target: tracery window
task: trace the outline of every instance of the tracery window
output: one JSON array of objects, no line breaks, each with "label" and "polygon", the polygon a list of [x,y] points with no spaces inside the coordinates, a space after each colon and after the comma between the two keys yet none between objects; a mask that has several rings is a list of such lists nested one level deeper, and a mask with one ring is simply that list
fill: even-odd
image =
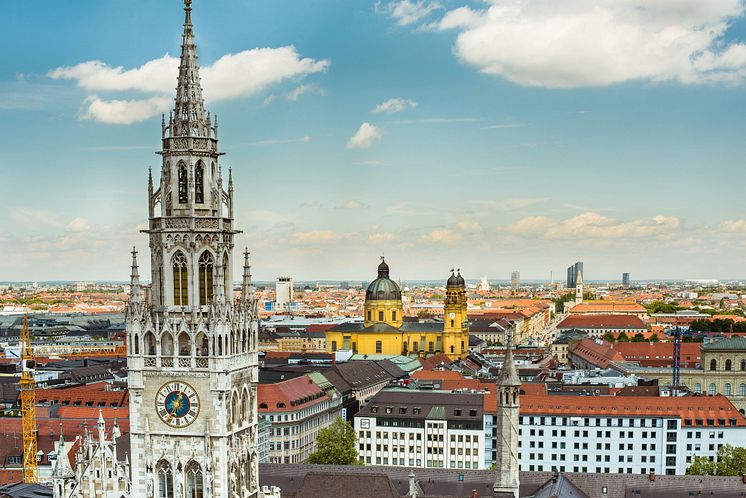
[{"label": "tracery window", "polygon": [[197,164],[195,171],[195,203],[204,203],[204,167],[201,162]]},{"label": "tracery window", "polygon": [[185,163],[179,163],[178,168],[178,195],[179,203],[184,204],[188,203],[188,186],[187,169]]},{"label": "tracery window", "polygon": [[203,474],[200,465],[196,462],[191,462],[188,466],[186,471],[187,491],[186,498],[203,498],[204,494]]},{"label": "tracery window", "polygon": [[160,461],[157,467],[158,488],[157,493],[158,498],[174,498],[173,479],[173,475],[171,466],[168,462]]},{"label": "tracery window", "polygon": [[212,301],[213,295],[213,270],[214,264],[212,255],[209,252],[205,251],[200,258],[199,263],[199,275],[200,297],[200,305],[207,305]]},{"label": "tracery window", "polygon": [[183,253],[178,252],[172,257],[173,281],[174,306],[184,306],[188,305],[188,275],[187,260]]}]

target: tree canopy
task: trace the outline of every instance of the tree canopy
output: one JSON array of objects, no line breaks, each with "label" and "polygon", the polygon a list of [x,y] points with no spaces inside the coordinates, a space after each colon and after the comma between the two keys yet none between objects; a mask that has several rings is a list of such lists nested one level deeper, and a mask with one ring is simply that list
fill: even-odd
[{"label": "tree canopy", "polygon": [[679,310],[683,309],[683,308],[674,304],[661,301],[655,301],[644,305],[647,310],[649,314],[658,313],[674,313]]},{"label": "tree canopy", "polygon": [[692,330],[704,332],[746,332],[746,322],[741,321],[737,322],[731,319],[723,319],[705,320],[701,319],[692,321],[689,328]]},{"label": "tree canopy", "polygon": [[717,461],[711,461],[708,457],[698,456],[694,457],[691,464],[687,469],[686,473],[693,475],[740,476],[746,474],[746,448],[734,446],[727,444],[719,448],[717,455]]},{"label": "tree canopy", "polygon": [[352,424],[339,417],[328,427],[320,430],[317,437],[317,448],[315,452],[310,455],[309,463],[316,464],[343,465],[359,465],[358,456],[356,446],[357,438]]}]

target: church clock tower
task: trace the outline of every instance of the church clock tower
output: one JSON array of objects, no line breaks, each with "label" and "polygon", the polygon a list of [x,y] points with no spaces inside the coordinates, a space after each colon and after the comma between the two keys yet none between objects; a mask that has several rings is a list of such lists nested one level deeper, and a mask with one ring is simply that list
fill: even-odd
[{"label": "church clock tower", "polygon": [[152,290],[150,300],[146,300],[139,281],[136,253],[133,249],[131,297],[126,309],[130,403],[132,496],[147,498],[236,498],[259,497],[257,443],[257,306],[253,299],[247,251],[244,258],[242,294],[236,301],[233,296],[233,259],[234,237],[239,231],[234,227],[232,176],[224,190],[218,151],[218,124],[204,108],[191,15],[191,0],[185,0],[185,21],[174,109],[162,122],[161,175],[156,189],[150,173],[148,181],[149,234]]}]

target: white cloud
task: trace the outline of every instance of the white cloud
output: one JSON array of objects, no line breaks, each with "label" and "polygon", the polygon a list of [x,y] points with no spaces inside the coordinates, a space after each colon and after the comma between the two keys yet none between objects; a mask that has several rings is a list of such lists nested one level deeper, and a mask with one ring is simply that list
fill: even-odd
[{"label": "white cloud", "polygon": [[347,143],[347,148],[352,149],[357,148],[366,149],[372,146],[375,142],[381,140],[382,134],[379,128],[367,122],[363,122],[355,134],[351,137]]},{"label": "white cloud", "polygon": [[96,96],[89,96],[83,103],[79,112],[79,118],[87,120],[92,120],[108,124],[119,124],[126,125],[142,121],[151,117],[167,111],[173,102],[171,98],[164,96],[158,96],[143,100],[103,100]]},{"label": "white cloud", "polygon": [[66,227],[68,231],[75,232],[88,232],[93,230],[93,226],[90,221],[81,217],[79,217],[72,220]]},{"label": "white cloud", "polygon": [[746,233],[746,220],[741,219],[737,220],[726,220],[721,223],[719,227],[722,232],[729,233]]},{"label": "white cloud", "polygon": [[377,2],[376,6],[377,10],[386,14],[395,20],[399,25],[404,26],[413,24],[425,18],[435,11],[444,7],[438,2],[427,0],[397,0],[384,4]]},{"label": "white cloud", "polygon": [[456,226],[461,230],[465,232],[477,232],[481,231],[481,226],[478,222],[471,220],[463,220],[458,222]]},{"label": "white cloud", "polygon": [[[115,124],[127,124],[142,121],[169,109],[175,89],[179,62],[177,58],[166,55],[159,59],[152,60],[139,67],[127,70],[122,67],[113,67],[101,61],[89,61],[73,66],[56,68],[48,72],[48,76],[53,79],[75,80],[80,87],[88,91],[135,91],[157,95],[144,99],[120,100],[105,100],[95,96],[89,96],[84,103],[80,117]],[[300,79],[310,74],[328,71],[330,61],[301,58],[294,46],[276,48],[258,48],[222,56],[212,64],[201,68],[201,74],[205,97],[212,101],[226,100],[251,96],[285,80]],[[301,94],[320,90],[311,85],[301,85],[287,95],[290,100],[295,100]],[[270,96],[265,99],[265,105],[275,98]]]},{"label": "white cloud", "polygon": [[357,200],[352,199],[347,201],[339,207],[348,210],[358,210],[363,209],[368,207],[363,203]]},{"label": "white cloud", "polygon": [[324,95],[324,91],[316,85],[310,84],[306,84],[298,86],[291,91],[286,94],[286,99],[292,101],[297,101],[300,96],[305,94],[314,95]]},{"label": "white cloud", "polygon": [[445,244],[457,242],[462,238],[461,234],[449,229],[435,229],[427,234],[421,236],[421,240],[426,242],[437,243],[445,243]]},{"label": "white cloud", "polygon": [[474,10],[465,6],[447,12],[439,21],[428,26],[434,29],[455,29],[460,31],[454,49],[458,58],[485,73],[502,76],[519,85],[558,88],[610,85],[632,80],[675,81],[688,84],[711,82],[741,82],[746,76],[746,45],[722,39],[729,26],[744,13],[745,5],[741,0],[673,0],[652,2],[641,0],[571,0],[560,2],[553,0],[487,0],[488,6],[483,10]]},{"label": "white cloud", "polygon": [[329,243],[334,242],[340,239],[341,235],[335,232],[327,230],[312,230],[314,231],[297,232],[292,235],[295,242],[303,244],[310,243]]},{"label": "white cloud", "polygon": [[369,234],[368,240],[372,242],[387,242],[392,240],[396,237],[392,233],[386,232],[378,232]]},{"label": "white cloud", "polygon": [[409,109],[415,109],[418,103],[410,99],[396,98],[392,98],[376,106],[370,113],[380,113],[384,112],[389,113],[397,113]]},{"label": "white cloud", "polygon": [[89,91],[117,91],[134,90],[144,92],[174,92],[176,85],[176,77],[178,73],[179,59],[167,54],[160,58],[149,61],[139,67],[127,70],[121,66],[112,67],[102,61],[94,60],[81,63],[74,66],[59,67],[48,72],[48,76],[53,79],[76,80],[80,87]]},{"label": "white cloud", "polygon": [[588,212],[563,220],[556,220],[543,216],[529,216],[503,228],[504,232],[526,238],[551,239],[585,240],[590,239],[622,239],[659,237],[669,235],[676,231],[680,226],[680,220],[674,216],[657,215],[650,218],[645,218],[628,221],[621,221],[592,212]]}]

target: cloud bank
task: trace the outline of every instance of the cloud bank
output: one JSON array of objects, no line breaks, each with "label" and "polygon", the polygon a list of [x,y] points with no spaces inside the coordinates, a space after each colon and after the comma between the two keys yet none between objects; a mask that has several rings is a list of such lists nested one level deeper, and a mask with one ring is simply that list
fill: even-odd
[{"label": "cloud bank", "polygon": [[520,85],[559,88],[604,86],[638,80],[657,82],[672,81],[687,84],[722,82],[741,83],[746,76],[746,44],[726,41],[725,34],[732,23],[744,14],[745,4],[740,0],[670,0],[653,2],[642,0],[486,0],[487,6],[482,10],[462,6],[449,11],[439,20],[423,27],[430,29],[459,31],[453,52],[461,61],[485,73],[500,76]]},{"label": "cloud bank", "polygon": [[[79,87],[89,92],[137,92],[151,95],[146,98],[126,99],[106,99],[92,94],[84,100],[79,114],[82,119],[88,119],[110,124],[129,124],[142,121],[166,111],[171,104],[176,85],[179,59],[166,54],[162,58],[151,60],[136,68],[113,67],[101,61],[88,61],[72,66],[59,67],[48,72],[51,79],[76,81]],[[284,81],[302,79],[309,75],[327,71],[331,61],[301,57],[293,45],[277,48],[258,48],[222,56],[212,64],[201,68],[200,73],[206,98],[212,101],[228,100],[254,95]],[[301,85],[287,95],[289,100],[296,100],[301,94],[317,92],[317,88],[311,85]]]}]

